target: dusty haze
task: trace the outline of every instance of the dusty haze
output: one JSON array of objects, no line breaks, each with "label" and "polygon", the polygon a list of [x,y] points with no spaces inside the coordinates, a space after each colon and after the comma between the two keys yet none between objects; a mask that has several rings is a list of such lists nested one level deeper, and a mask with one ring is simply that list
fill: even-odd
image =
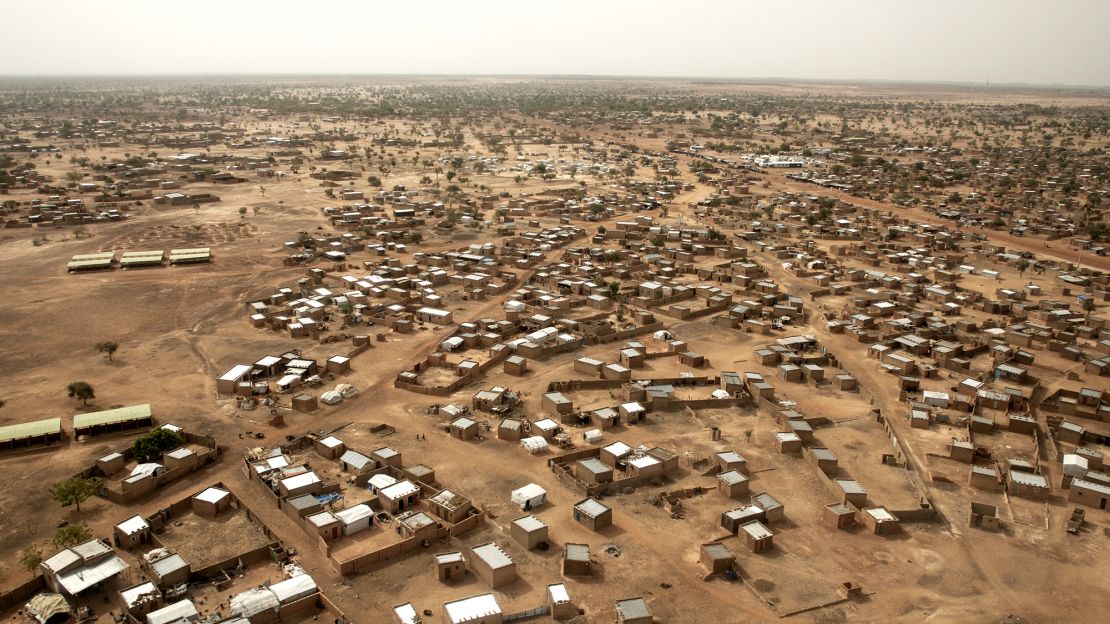
[{"label": "dusty haze", "polygon": [[656,0],[548,3],[431,1],[407,3],[347,2],[219,2],[200,0],[186,4],[112,0],[92,4],[70,0],[41,0],[6,5],[6,34],[0,41],[5,74],[291,73],[544,74],[865,79],[1092,85],[1110,86],[1110,41],[1099,31],[1110,22],[1110,2],[1079,0],[1048,3],[1028,0],[968,2],[944,0],[925,3],[796,1],[787,3],[696,0],[678,4]]}]

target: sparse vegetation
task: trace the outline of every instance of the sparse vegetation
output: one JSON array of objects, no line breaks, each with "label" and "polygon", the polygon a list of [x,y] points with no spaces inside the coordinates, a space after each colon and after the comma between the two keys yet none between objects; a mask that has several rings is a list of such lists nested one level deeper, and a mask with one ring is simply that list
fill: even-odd
[{"label": "sparse vegetation", "polygon": [[83,405],[87,405],[88,400],[96,397],[92,386],[86,382],[82,381],[74,381],[67,385],[67,393],[69,398],[81,400]]},{"label": "sparse vegetation", "polygon": [[50,489],[50,497],[64,508],[73,505],[80,511],[80,505],[96,492],[97,484],[93,480],[75,476],[55,484]]},{"label": "sparse vegetation", "polygon": [[112,361],[114,355],[118,350],[119,346],[117,342],[113,341],[103,341],[96,343],[95,347],[96,351],[106,354],[109,360]]}]

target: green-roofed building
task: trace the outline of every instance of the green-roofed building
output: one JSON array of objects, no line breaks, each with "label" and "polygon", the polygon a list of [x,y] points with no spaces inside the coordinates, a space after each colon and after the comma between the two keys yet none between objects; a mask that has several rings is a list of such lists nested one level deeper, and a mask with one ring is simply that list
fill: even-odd
[{"label": "green-roofed building", "polygon": [[103,253],[83,254],[74,255],[67,265],[67,271],[71,272],[82,271],[105,270],[110,270],[115,256],[115,252],[101,252]]},{"label": "green-roofed building", "polygon": [[211,253],[210,248],[185,248],[181,249],[172,249],[170,252],[170,265],[180,264],[209,262],[211,259]]},{"label": "green-roofed building", "polygon": [[51,418],[42,420],[25,423],[4,426],[0,426],[0,451],[12,450],[40,445],[49,445],[61,443],[62,439],[61,418]]},{"label": "green-roofed building", "polygon": [[150,404],[139,405],[83,414],[74,415],[73,422],[74,435],[77,439],[82,436],[90,436],[106,433],[124,431],[153,425],[153,419]]},{"label": "green-roofed building", "polygon": [[138,251],[126,252],[121,256],[120,263],[121,268],[132,268],[146,266],[161,266],[164,260],[165,255],[163,250],[155,250],[151,251]]}]

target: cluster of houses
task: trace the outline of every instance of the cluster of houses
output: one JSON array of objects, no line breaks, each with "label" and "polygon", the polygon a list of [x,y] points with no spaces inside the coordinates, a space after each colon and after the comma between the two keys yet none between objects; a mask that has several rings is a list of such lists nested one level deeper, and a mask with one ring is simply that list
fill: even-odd
[{"label": "cluster of houses", "polygon": [[[165,536],[169,524],[186,515],[194,515],[214,523],[230,514],[245,513],[256,523],[258,519],[236,496],[219,484],[208,487],[152,515],[131,517],[115,525],[109,541],[95,538],[62,549],[40,563],[41,573],[30,588],[34,593],[24,606],[26,613],[41,624],[96,616],[100,598],[118,619],[136,624],[171,624],[213,622],[236,624],[277,624],[319,614],[324,608],[316,582],[296,563],[291,561],[281,542],[264,539],[259,546],[244,550],[223,561],[187,560]],[[235,579],[248,569],[263,571],[268,565],[280,569],[280,580],[267,582],[259,586],[238,588]],[[216,605],[205,599],[205,588],[211,586],[229,592],[227,602]],[[131,552],[138,561],[137,569],[121,554]],[[260,531],[270,536],[269,530],[260,524]],[[342,612],[334,611],[334,616],[343,617]]]}]

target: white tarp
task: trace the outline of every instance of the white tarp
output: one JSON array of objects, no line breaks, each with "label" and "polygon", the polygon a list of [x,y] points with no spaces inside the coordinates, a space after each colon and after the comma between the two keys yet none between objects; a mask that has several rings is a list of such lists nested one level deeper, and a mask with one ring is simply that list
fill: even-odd
[{"label": "white tarp", "polygon": [[519,506],[523,509],[527,507],[530,509],[534,509],[544,503],[546,499],[546,490],[537,484],[532,483],[512,491],[511,496],[511,502]]},{"label": "white tarp", "polygon": [[547,450],[548,446],[547,440],[541,436],[531,436],[522,439],[520,442],[522,447],[523,447],[530,453],[535,454]]}]

